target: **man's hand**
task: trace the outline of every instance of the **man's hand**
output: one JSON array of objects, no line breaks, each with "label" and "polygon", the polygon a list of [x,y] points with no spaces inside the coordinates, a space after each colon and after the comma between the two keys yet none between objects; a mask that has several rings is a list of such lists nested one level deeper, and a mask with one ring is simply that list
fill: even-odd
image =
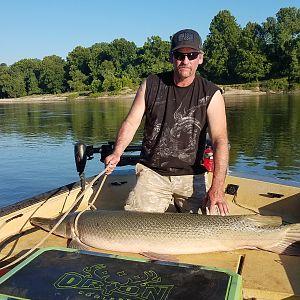
[{"label": "man's hand", "polygon": [[211,215],[217,215],[219,214],[223,216],[229,215],[229,209],[228,204],[225,198],[225,194],[223,190],[219,189],[216,189],[212,187],[208,191],[206,200],[204,204],[206,206],[209,202],[209,212],[207,212]]},{"label": "man's hand", "polygon": [[115,168],[118,163],[120,160],[120,156],[113,153],[112,154],[106,157],[105,160],[105,170],[106,175],[110,175]]}]

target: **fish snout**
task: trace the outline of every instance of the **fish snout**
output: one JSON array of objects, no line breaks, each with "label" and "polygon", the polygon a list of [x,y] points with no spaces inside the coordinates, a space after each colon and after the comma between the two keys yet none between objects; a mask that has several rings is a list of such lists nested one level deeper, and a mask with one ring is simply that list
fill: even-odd
[{"label": "fish snout", "polygon": [[38,217],[34,217],[30,219],[30,223],[34,226],[39,227],[47,231],[49,231],[54,227],[53,225],[54,221],[55,220],[46,218]]},{"label": "fish snout", "polygon": [[[44,230],[49,232],[50,231],[54,228],[60,219],[60,217],[58,218],[53,219],[38,217],[34,217],[30,219],[30,223],[34,226],[39,227]],[[70,219],[66,219],[61,223],[60,223],[58,227],[53,231],[53,233],[59,236],[66,238],[72,238],[72,230],[73,226],[71,226]]]}]

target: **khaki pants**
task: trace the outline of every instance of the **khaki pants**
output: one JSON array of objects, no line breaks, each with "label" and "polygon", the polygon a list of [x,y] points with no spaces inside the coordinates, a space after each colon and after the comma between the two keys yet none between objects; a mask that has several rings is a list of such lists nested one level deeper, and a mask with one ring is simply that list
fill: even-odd
[{"label": "khaki pants", "polygon": [[181,212],[201,213],[202,202],[206,196],[206,187],[204,174],[198,175],[168,176],[162,176],[143,165],[138,163],[136,167],[137,182],[135,188],[130,193],[125,205],[125,210],[151,212],[158,212],[162,213],[166,211],[171,203],[174,202]]}]

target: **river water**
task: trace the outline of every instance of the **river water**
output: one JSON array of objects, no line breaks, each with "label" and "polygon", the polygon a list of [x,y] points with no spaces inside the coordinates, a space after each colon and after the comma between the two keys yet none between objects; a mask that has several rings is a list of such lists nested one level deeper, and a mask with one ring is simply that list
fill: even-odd
[{"label": "river water", "polygon": [[[0,98],[0,207],[5,206],[74,181],[78,180],[73,154],[74,150],[74,144],[79,141],[96,146],[114,139],[119,126],[129,110],[132,100],[117,99],[95,100],[91,99],[37,103],[2,103]],[[258,96],[225,96],[226,101],[230,147],[230,172],[241,173],[254,178],[268,178],[273,181],[281,180],[286,183],[299,185],[300,181],[300,95],[262,95]],[[86,175],[91,176],[103,170],[103,164],[99,161],[99,157],[95,154],[95,158],[87,163]],[[141,129],[137,132],[134,142],[140,142],[143,134]]]}]

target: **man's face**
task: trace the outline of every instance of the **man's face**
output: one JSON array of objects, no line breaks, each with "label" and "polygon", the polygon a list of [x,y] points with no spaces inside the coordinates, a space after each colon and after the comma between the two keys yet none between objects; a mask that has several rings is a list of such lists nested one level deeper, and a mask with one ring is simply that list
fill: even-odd
[{"label": "man's face", "polygon": [[203,63],[203,53],[198,53],[200,52],[192,48],[181,48],[171,53],[171,58],[176,76],[178,76],[178,79],[182,80],[195,75],[198,65]]}]

